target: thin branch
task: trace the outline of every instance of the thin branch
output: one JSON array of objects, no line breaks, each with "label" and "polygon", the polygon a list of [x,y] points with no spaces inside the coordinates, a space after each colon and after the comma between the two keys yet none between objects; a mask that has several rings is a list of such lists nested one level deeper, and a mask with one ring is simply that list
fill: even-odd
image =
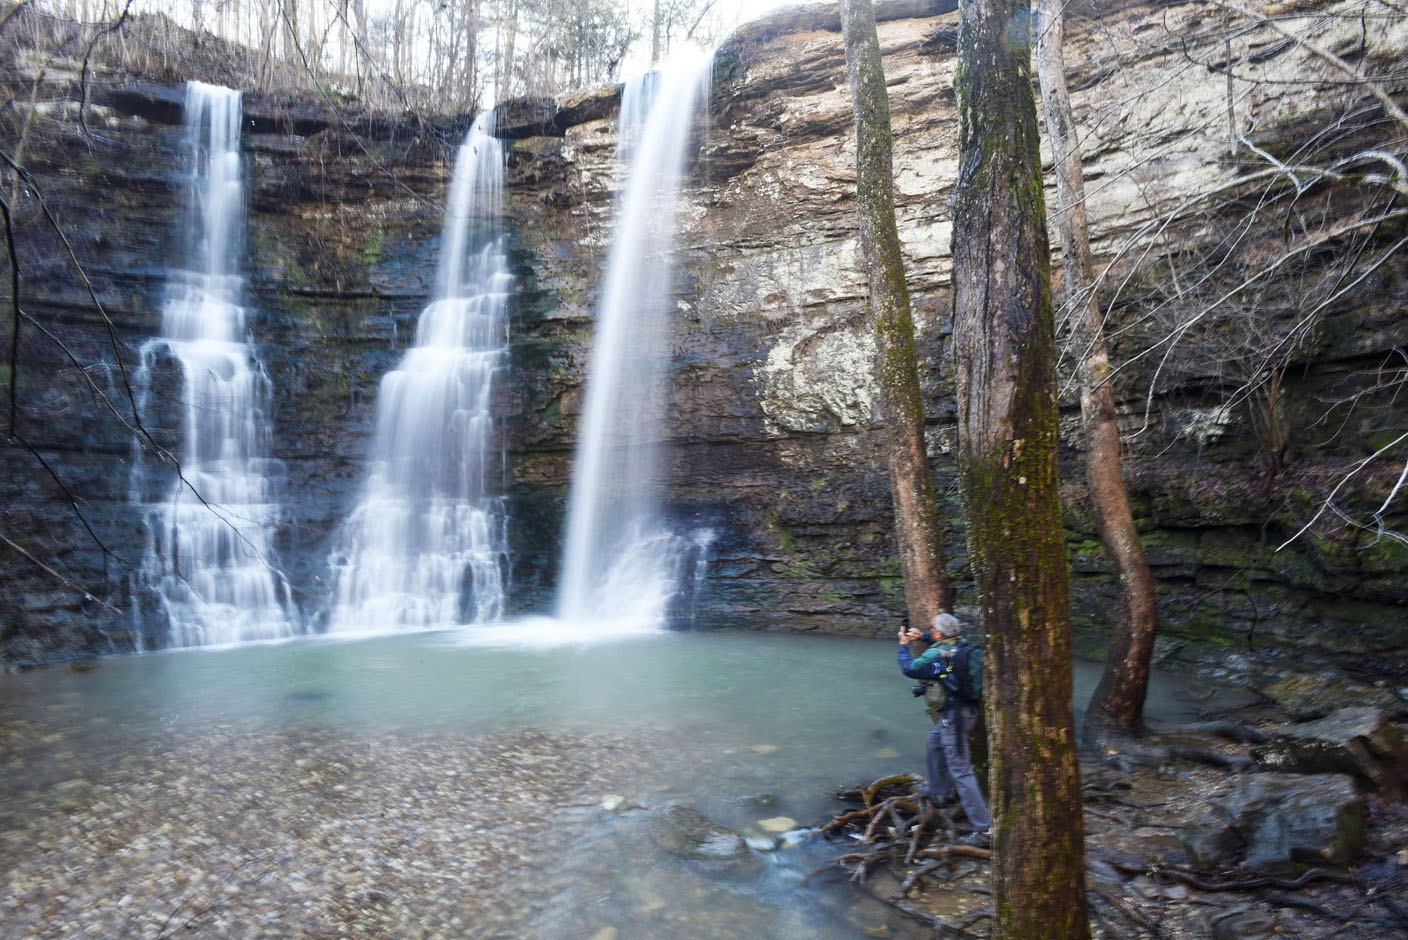
[{"label": "thin branch", "polygon": [[125,560],[107,547],[90,525],[79,504],[77,499],[53,468],[33,445],[23,436],[12,432],[10,436],[12,440],[17,441],[38,462],[62,493],[82,525],[104,556],[113,558],[125,564]]},{"label": "thin branch", "polygon": [[1359,229],[1408,216],[1408,208],[1386,212],[1373,218],[1357,220],[1335,228],[1290,249],[1270,263],[1259,268],[1190,318],[1180,324],[1167,335],[1129,358],[1115,372],[1125,368],[1162,347],[1168,346],[1149,384],[1147,408],[1152,410],[1152,401],[1158,378],[1166,365],[1176,343],[1193,326],[1241,292],[1283,267],[1297,257]]},{"label": "thin branch", "polygon": [[1275,551],[1279,551],[1295,541],[1315,524],[1325,512],[1330,510],[1336,494],[1356,475],[1366,466],[1383,454],[1408,438],[1408,432],[1404,432],[1392,441],[1358,462],[1350,472],[1339,481],[1322,503],[1320,508],[1304,526],[1288,539],[1276,547]]},{"label": "thin branch", "polygon": [[117,20],[96,32],[86,48],[83,58],[80,76],[79,124],[84,138],[92,138],[86,123],[86,108],[88,100],[88,76],[91,56],[99,41],[106,36],[120,30],[127,19],[131,8],[135,0],[128,0]]},{"label": "thin branch", "polygon": [[[417,201],[437,212],[442,212],[443,208],[411,188],[386,166],[381,161],[351,129],[330,94],[319,79],[294,31],[284,0],[280,0],[279,11],[290,31],[290,39],[306,71],[320,95],[324,97],[345,132],[357,143],[359,147],[375,166],[386,174],[389,179]],[[412,110],[419,120],[419,113]]]},{"label": "thin branch", "polygon": [[1408,115],[1393,99],[1381,85],[1368,79],[1356,68],[1338,56],[1314,42],[1285,28],[1276,19],[1229,0],[1212,0],[1218,5],[1238,12],[1250,19],[1263,23],[1279,34],[1333,65],[1359,82],[1381,103],[1385,111],[1408,133]]},{"label": "thin branch", "polygon": [[95,596],[86,588],[41,561],[22,546],[12,540],[0,531],[0,540],[68,588],[90,602],[96,603],[110,612],[121,615],[123,611],[102,599]]},{"label": "thin branch", "polygon": [[122,379],[132,411],[133,424],[147,439],[151,440],[141,422],[134,393],[121,354],[121,347],[114,324],[97,296],[96,291],[76,255],[71,244],[50,209],[47,202],[32,176],[27,170],[14,161],[8,153],[0,148],[0,158],[29,184],[45,218],[62,243],[72,264],[84,286],[93,305],[104,322],[116,364]]},{"label": "thin branch", "polygon": [[12,328],[8,383],[9,393],[8,416],[8,434],[15,435],[16,419],[18,356],[20,340],[21,314],[18,300],[19,296],[19,265],[15,245],[10,208],[8,202],[0,195],[0,213],[3,217],[6,245],[10,265]]}]

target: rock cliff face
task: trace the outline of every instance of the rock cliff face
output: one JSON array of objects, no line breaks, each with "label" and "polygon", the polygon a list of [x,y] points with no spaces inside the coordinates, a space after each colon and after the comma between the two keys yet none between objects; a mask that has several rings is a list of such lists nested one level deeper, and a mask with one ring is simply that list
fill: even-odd
[{"label": "rock cliff face", "polygon": [[[668,504],[676,524],[715,531],[698,624],[874,635],[891,630],[903,606],[886,477],[874,438],[869,332],[853,205],[854,143],[839,26],[822,6],[782,13],[739,32],[718,53],[709,115],[683,209],[667,446]],[[87,138],[77,128],[74,80],[51,69],[41,82],[25,159],[116,326],[111,336],[69,268],[65,250],[35,211],[20,218],[23,307],[91,368],[78,372],[54,340],[25,324],[18,372],[19,430],[54,473],[19,446],[5,453],[3,532],[91,592],[91,602],[11,553],[0,614],[6,659],[35,659],[129,644],[120,618],[97,603],[122,605],[141,530],[125,500],[130,437],[88,382],[128,414],[113,349],[130,368],[137,343],[154,332],[181,189],[176,174],[179,109],[169,91],[122,83],[93,93]],[[1307,538],[1273,552],[1310,515],[1346,465],[1401,433],[1405,412],[1377,391],[1336,431],[1321,420],[1324,399],[1372,387],[1355,377],[1408,343],[1400,290],[1405,263],[1394,257],[1345,296],[1288,373],[1284,408],[1298,435],[1286,471],[1264,473],[1245,411],[1225,408],[1222,387],[1190,366],[1172,383],[1156,375],[1157,358],[1137,360],[1116,378],[1131,432],[1130,475],[1161,593],[1164,632],[1233,642],[1274,632],[1342,651],[1403,650],[1408,549],[1373,535]],[[249,325],[276,389],[275,440],[286,517],[277,545],[305,616],[325,602],[327,546],[360,481],[377,382],[407,342],[433,275],[449,154],[465,123],[438,128],[247,100]],[[502,107],[498,132],[511,140],[509,210],[517,284],[510,366],[500,386],[514,555],[511,603],[518,612],[549,606],[596,300],[619,182],[613,178],[615,89]],[[1235,223],[1187,200],[1247,172],[1253,150],[1228,158],[1227,82],[1202,63],[1217,40],[1201,3],[1094,7],[1068,27],[1071,82],[1083,126],[1094,250],[1118,261],[1135,235],[1163,223],[1171,238],[1210,242]],[[972,603],[953,468],[953,403],[948,362],[950,195],[956,175],[957,125],[951,82],[957,21],[949,3],[907,0],[880,6],[880,34],[892,99],[897,199],[929,404],[929,437],[960,605]],[[1268,83],[1247,76],[1324,75],[1324,61],[1295,43],[1260,48],[1239,39],[1232,111],[1251,144],[1268,153],[1363,91],[1343,86]],[[1066,497],[1077,617],[1095,645],[1113,610],[1110,579],[1084,510],[1074,394],[1070,394]],[[1158,335],[1135,315],[1116,334],[1116,360],[1127,359]],[[55,479],[74,495],[108,556],[84,530]],[[1408,48],[1402,22],[1384,32],[1385,49]],[[1122,271],[1149,277],[1122,260],[1103,289],[1112,299]],[[13,64],[12,85],[34,76]]]},{"label": "rock cliff face", "polygon": [[[673,496],[682,521],[696,520],[717,530],[704,622],[842,632],[881,632],[897,621],[901,604],[884,469],[871,435],[875,393],[868,376],[872,352],[854,215],[854,143],[839,26],[824,8],[786,12],[744,29],[719,51],[709,125],[685,215],[670,445]],[[1116,380],[1134,439],[1128,459],[1143,530],[1161,588],[1165,631],[1229,641],[1282,630],[1334,648],[1402,648],[1405,594],[1395,580],[1408,558],[1402,546],[1373,538],[1307,539],[1273,552],[1309,516],[1337,458],[1362,457],[1405,423],[1402,409],[1379,402],[1354,420],[1350,441],[1323,430],[1324,401],[1355,391],[1347,376],[1391,354],[1408,336],[1394,284],[1402,277],[1384,269],[1348,298],[1300,355],[1281,406],[1297,431],[1296,464],[1273,479],[1265,472],[1245,411],[1224,408],[1224,390],[1194,366],[1181,367],[1182,384],[1159,382],[1146,402],[1157,361],[1132,363]],[[1231,213],[1218,220],[1189,199],[1258,169],[1249,147],[1276,149],[1363,93],[1284,80],[1327,75],[1323,60],[1292,42],[1257,47],[1255,35],[1239,39],[1232,110],[1248,140],[1239,159],[1228,159],[1226,80],[1202,64],[1220,35],[1199,4],[1163,4],[1157,9],[1103,5],[1070,26],[1067,55],[1078,116],[1083,125],[1093,247],[1100,261],[1116,261],[1110,282],[1133,267],[1117,261],[1153,225],[1205,241],[1238,224]],[[581,361],[610,212],[610,115],[558,127],[549,109],[536,117],[549,135],[519,127],[513,206],[537,289],[517,323],[520,350],[567,357],[517,373],[515,478],[523,505],[541,504],[542,488],[564,488]],[[937,3],[881,8],[880,34],[893,109],[896,197],[929,401],[930,445],[948,521],[946,536],[961,605],[973,600],[964,576],[963,536],[950,453],[955,428],[948,363],[950,202],[958,148],[952,82],[958,14]],[[1108,622],[1113,585],[1084,509],[1074,393],[1068,389],[1067,499],[1077,621],[1097,634]],[[1115,351],[1129,357],[1160,334],[1115,322]],[[1388,48],[1403,48],[1408,36],[1401,21],[1381,37]],[[1318,36],[1340,49],[1351,36]]]}]

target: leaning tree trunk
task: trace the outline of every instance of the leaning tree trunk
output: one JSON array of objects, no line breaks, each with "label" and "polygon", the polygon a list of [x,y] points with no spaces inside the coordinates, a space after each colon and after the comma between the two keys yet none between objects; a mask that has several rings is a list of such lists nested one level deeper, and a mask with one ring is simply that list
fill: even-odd
[{"label": "leaning tree trunk", "polygon": [[1115,572],[1120,602],[1120,621],[1113,627],[1105,670],[1088,707],[1084,727],[1085,741],[1095,745],[1142,732],[1142,716],[1157,625],[1154,584],[1134,522],[1120,467],[1120,444],[1110,367],[1100,311],[1093,289],[1093,268],[1089,246],[1081,156],[1075,142],[1075,125],[1064,74],[1062,0],[1038,0],[1037,61],[1047,126],[1056,170],[1058,198],[1058,226],[1063,252],[1066,296],[1074,312],[1072,343],[1081,358],[1081,412],[1087,446],[1086,465],[1091,507],[1103,546]]},{"label": "leaning tree trunk", "polygon": [[854,105],[857,140],[857,214],[873,314],[877,356],[875,370],[881,396],[886,451],[896,523],[896,533],[909,615],[915,626],[926,627],[936,613],[951,610],[951,591],[944,566],[938,512],[934,497],[924,439],[924,413],[919,384],[910,305],[894,211],[889,104],[871,0],[840,0],[847,67]]},{"label": "leaning tree trunk", "polygon": [[986,671],[993,834],[994,937],[1010,940],[1083,940],[1090,936],[1085,899],[1082,807],[1075,751],[1067,571],[1057,492],[1056,457],[1059,423],[1055,392],[1055,346],[1035,103],[1031,88],[1030,25],[1026,0],[965,0],[961,6],[956,77],[960,148],[953,228],[954,344],[957,371],[960,481],[968,517],[968,543],[987,639]]}]

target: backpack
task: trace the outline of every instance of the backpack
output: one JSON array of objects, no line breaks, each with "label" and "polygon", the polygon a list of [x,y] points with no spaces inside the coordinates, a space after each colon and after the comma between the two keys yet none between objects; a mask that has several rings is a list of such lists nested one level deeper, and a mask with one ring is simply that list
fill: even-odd
[{"label": "backpack", "polygon": [[983,672],[981,651],[979,647],[970,643],[962,642],[952,658],[951,672],[958,688],[951,690],[951,694],[961,702],[975,704],[982,700]]}]

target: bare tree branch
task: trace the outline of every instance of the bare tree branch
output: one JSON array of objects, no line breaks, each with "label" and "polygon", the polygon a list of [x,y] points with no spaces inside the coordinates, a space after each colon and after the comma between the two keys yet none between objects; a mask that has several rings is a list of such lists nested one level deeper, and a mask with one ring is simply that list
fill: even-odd
[{"label": "bare tree branch", "polygon": [[1381,85],[1369,79],[1359,70],[1338,56],[1304,36],[1287,29],[1276,19],[1229,0],[1213,0],[1217,5],[1240,13],[1250,19],[1264,24],[1280,35],[1304,48],[1350,76],[1354,80],[1362,83],[1366,90],[1376,98],[1401,129],[1408,133],[1408,114],[1393,99]]},{"label": "bare tree branch", "polygon": [[121,610],[106,601],[91,594],[88,589],[41,561],[25,548],[0,531],[0,540],[73,592],[115,614],[122,614]]}]

